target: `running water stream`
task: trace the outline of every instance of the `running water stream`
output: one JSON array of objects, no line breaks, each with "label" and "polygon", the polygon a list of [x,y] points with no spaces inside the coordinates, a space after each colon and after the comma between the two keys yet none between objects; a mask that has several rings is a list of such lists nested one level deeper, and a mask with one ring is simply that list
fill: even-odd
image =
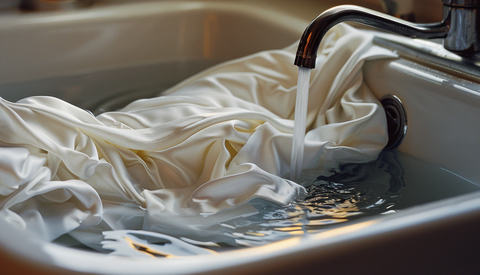
[{"label": "running water stream", "polygon": [[302,171],[303,164],[304,146],[308,100],[309,88],[309,83],[310,79],[311,69],[303,67],[299,67],[296,101],[295,107],[294,128],[292,148],[291,161],[290,179],[294,181],[299,182]]}]

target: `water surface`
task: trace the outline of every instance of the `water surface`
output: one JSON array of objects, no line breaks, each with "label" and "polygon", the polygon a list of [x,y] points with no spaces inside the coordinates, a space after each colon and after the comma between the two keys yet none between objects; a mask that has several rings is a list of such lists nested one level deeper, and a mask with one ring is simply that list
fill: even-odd
[{"label": "water surface", "polygon": [[[324,171],[309,170],[303,172],[301,184],[307,189],[307,194],[294,203],[286,206],[278,206],[262,199],[255,199],[250,203],[259,211],[255,215],[237,218],[221,224],[216,224],[204,229],[211,231],[211,236],[207,239],[194,240],[180,236],[173,236],[189,244],[193,244],[205,249],[218,252],[245,247],[262,245],[292,237],[321,232],[353,223],[362,218],[380,218],[386,215],[393,215],[407,208],[480,190],[480,186],[439,167],[395,151],[387,151],[382,153],[376,161],[360,164],[348,164],[335,171],[330,171],[327,177]],[[126,246],[116,245],[111,242],[118,242],[119,234],[106,232],[117,239],[108,241],[109,247],[120,247],[125,255],[134,255],[123,251],[125,247],[145,250],[149,245],[150,233],[126,232],[137,238],[137,242],[143,240],[143,244]],[[82,247],[82,245],[65,236],[56,241],[64,245]],[[158,252],[159,241],[157,236],[155,244]],[[155,257],[164,257],[164,254],[157,252]],[[163,244],[171,244],[168,237]]]}]

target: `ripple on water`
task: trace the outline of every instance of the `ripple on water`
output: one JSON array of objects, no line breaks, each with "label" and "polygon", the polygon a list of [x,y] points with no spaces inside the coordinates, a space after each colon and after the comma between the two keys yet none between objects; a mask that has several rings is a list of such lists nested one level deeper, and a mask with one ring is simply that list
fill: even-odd
[{"label": "ripple on water", "polygon": [[267,204],[263,201],[251,202],[259,210],[258,214],[241,220],[237,219],[227,222],[230,227],[235,228],[236,234],[232,234],[238,244],[252,246],[264,244],[276,240],[308,233],[316,233],[328,230],[331,226],[365,216],[384,213],[393,209],[400,196],[400,191],[404,188],[403,169],[396,157],[396,152],[383,152],[376,161],[359,164],[345,164],[335,171],[331,171],[329,176],[320,175],[321,171],[316,170],[304,171],[301,182],[305,187],[307,192],[304,197],[293,204],[283,207]]},{"label": "ripple on water", "polygon": [[[103,233],[110,238],[103,243],[104,249],[120,255],[137,255],[139,251],[128,251],[128,249],[138,250],[144,254],[149,251],[157,251],[153,253],[149,253],[148,257],[167,257],[172,249],[190,247],[189,244],[204,248],[208,248],[208,252],[229,250],[238,247],[258,246],[295,236],[326,231],[339,224],[361,217],[382,213],[391,212],[400,198],[400,191],[404,188],[403,169],[396,157],[396,152],[383,152],[376,161],[362,164],[347,164],[342,166],[337,170],[329,172],[329,176],[322,175],[321,171],[317,170],[303,171],[301,184],[306,187],[306,194],[295,202],[286,206],[280,206],[262,199],[254,199],[249,203],[258,210],[257,214],[247,217],[240,217],[220,224],[216,224],[204,229],[211,233],[208,239],[191,239],[180,236],[159,236],[166,240],[164,245],[157,242],[152,245],[147,241],[153,237],[147,234],[157,234],[152,232],[127,230],[122,232],[109,232]],[[135,245],[125,245],[125,240],[132,240],[132,236],[136,237]],[[189,248],[191,255],[199,253]],[[171,253],[171,257],[178,254]]]}]

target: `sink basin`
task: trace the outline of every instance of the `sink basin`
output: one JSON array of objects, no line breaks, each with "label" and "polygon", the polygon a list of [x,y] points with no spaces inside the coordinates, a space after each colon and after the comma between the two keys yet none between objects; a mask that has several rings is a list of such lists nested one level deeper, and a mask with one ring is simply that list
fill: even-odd
[{"label": "sink basin", "polygon": [[[365,81],[379,99],[393,94],[402,101],[408,118],[407,134],[397,150],[399,159],[404,165],[406,183],[413,177],[418,184],[409,185],[401,195],[408,198],[398,213],[391,215],[377,215],[348,222],[321,233],[292,238],[263,246],[221,253],[217,255],[166,259],[133,259],[109,256],[39,241],[15,229],[4,220],[0,220],[0,261],[9,274],[27,268],[29,273],[54,274],[98,273],[103,274],[243,274],[294,273],[311,274],[340,272],[349,273],[367,270],[371,273],[427,273],[478,274],[480,270],[480,233],[480,171],[477,167],[480,148],[477,141],[480,136],[480,85],[473,80],[441,71],[408,59],[369,61],[364,66]],[[75,12],[28,14],[0,18],[0,97],[13,101],[32,95],[52,95],[95,112],[115,109],[135,99],[152,96],[193,74],[219,62],[267,49],[281,48],[297,41],[310,19],[290,15],[287,9],[282,12],[235,2],[195,1],[155,1],[101,7]]]}]

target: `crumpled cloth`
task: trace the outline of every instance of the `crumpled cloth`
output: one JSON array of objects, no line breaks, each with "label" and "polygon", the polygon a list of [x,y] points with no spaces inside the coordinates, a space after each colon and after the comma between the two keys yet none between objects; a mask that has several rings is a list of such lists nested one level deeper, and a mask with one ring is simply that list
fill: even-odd
[{"label": "crumpled cloth", "polygon": [[[247,204],[253,198],[260,198],[282,205],[290,203],[304,191],[303,187],[288,179],[290,164],[295,100],[298,68],[292,64],[297,43],[285,49],[266,51],[221,64],[188,79],[154,98],[138,100],[119,111],[105,113],[95,117],[84,110],[56,98],[39,96],[26,98],[14,103],[0,99],[0,201],[1,215],[17,227],[28,230],[45,240],[52,240],[63,234],[82,228],[141,229],[186,236],[207,236],[208,232],[202,232],[202,226],[249,214],[255,210]],[[312,71],[307,121],[304,162],[306,169],[337,166],[343,163],[356,163],[374,160],[388,141],[384,111],[362,79],[362,65],[366,60],[397,57],[391,51],[372,45],[372,36],[341,24],[331,30],[320,46],[316,69]]]}]

